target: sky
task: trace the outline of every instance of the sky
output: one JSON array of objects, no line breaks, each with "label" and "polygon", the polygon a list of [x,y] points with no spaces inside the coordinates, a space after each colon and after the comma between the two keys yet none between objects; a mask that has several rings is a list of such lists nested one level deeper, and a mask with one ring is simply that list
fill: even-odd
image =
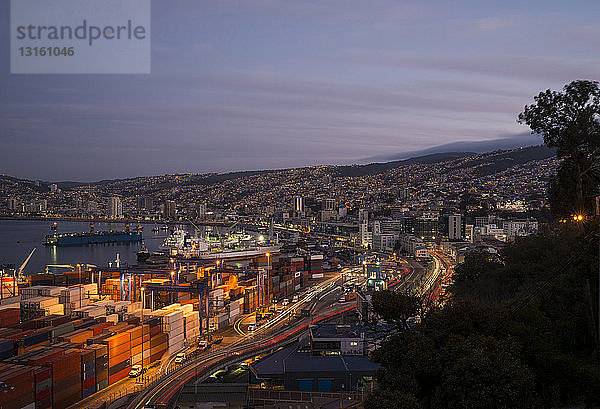
[{"label": "sky", "polygon": [[[516,122],[517,115],[542,89],[559,89],[574,79],[600,79],[599,1],[512,1],[288,0],[209,1],[195,0],[153,0],[152,4],[151,47],[151,74],[10,75],[9,47],[0,47],[0,173],[29,179],[86,181],[174,173],[197,173],[349,163],[389,153],[414,151],[457,141],[491,140],[521,134],[529,130]],[[0,7],[0,43],[9,44],[9,3],[5,0]]]}]

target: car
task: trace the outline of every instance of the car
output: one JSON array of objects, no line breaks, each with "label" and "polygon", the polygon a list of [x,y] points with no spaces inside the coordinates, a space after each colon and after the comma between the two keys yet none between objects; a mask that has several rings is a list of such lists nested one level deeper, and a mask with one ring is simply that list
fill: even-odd
[{"label": "car", "polygon": [[150,364],[148,368],[152,368],[159,367],[161,364],[161,360],[157,360],[159,361],[155,361],[154,363]]},{"label": "car", "polygon": [[281,306],[277,308],[277,313],[282,313],[284,311],[284,307]]},{"label": "car", "polygon": [[182,363],[186,360],[186,356],[185,353],[181,352],[176,355],[174,362],[177,363]]},{"label": "car", "polygon": [[198,342],[198,349],[201,350],[205,350],[209,348],[210,346],[210,344],[205,340],[201,340],[199,341]]},{"label": "car", "polygon": [[289,301],[287,298],[283,300],[281,304],[284,306],[285,306],[289,305]]},{"label": "car", "polygon": [[248,327],[248,331],[253,332],[257,329],[256,324],[249,324]]},{"label": "car", "polygon": [[293,295],[292,302],[294,303],[298,302],[299,297],[297,296],[299,295],[295,295],[294,297]]},{"label": "car", "polygon": [[0,391],[2,392],[14,390],[14,386],[10,386],[5,383],[0,381]]},{"label": "car", "polygon": [[129,375],[130,378],[135,378],[143,374],[144,372],[144,370],[141,365],[137,364],[135,365],[133,365],[130,370]]}]

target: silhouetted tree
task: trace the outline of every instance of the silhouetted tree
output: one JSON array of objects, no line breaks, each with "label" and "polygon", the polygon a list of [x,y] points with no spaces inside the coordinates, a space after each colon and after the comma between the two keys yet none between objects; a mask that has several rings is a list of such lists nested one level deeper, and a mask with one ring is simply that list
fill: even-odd
[{"label": "silhouetted tree", "polygon": [[[542,135],[547,146],[557,148],[557,157],[565,159],[563,166],[570,167],[569,172],[573,172],[574,180],[574,185],[563,185],[562,189],[573,189],[576,202],[572,204],[571,212],[589,210],[591,201],[586,198],[597,193],[598,182],[600,178],[600,89],[597,81],[578,80],[564,86],[563,92],[547,90],[534,97],[535,104],[525,106],[524,111],[518,115],[518,122],[529,125],[533,133],[537,133]],[[586,181],[593,181],[594,191],[590,192],[585,190]]]},{"label": "silhouetted tree", "polygon": [[395,322],[400,324],[405,328],[407,328],[407,320],[408,318],[417,314],[421,305],[420,299],[416,297],[388,290],[374,292],[372,299],[373,310],[385,320],[389,322]]}]

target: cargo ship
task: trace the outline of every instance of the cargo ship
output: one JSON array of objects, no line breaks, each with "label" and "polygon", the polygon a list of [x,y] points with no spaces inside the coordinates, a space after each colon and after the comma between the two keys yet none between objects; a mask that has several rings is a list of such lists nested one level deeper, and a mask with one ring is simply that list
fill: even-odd
[{"label": "cargo ship", "polygon": [[142,235],[140,232],[124,231],[98,231],[100,232],[78,233],[66,233],[47,235],[45,238],[45,245],[50,246],[74,246],[109,243],[125,243],[138,242],[142,240]]},{"label": "cargo ship", "polygon": [[160,248],[172,256],[181,256],[184,258],[197,258],[209,260],[220,260],[246,258],[263,255],[267,253],[279,253],[282,246],[281,244],[273,243],[257,240],[250,235],[241,233],[233,233],[221,236],[206,235],[205,237],[193,237],[183,230],[176,230],[166,239]]}]

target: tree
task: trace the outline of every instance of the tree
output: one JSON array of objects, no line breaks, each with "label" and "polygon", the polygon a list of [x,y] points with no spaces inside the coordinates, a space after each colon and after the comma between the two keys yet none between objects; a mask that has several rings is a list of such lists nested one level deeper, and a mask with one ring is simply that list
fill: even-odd
[{"label": "tree", "polygon": [[396,391],[384,390],[375,390],[372,394],[368,395],[364,403],[364,409],[419,409],[420,407],[417,399],[413,395],[401,393]]},{"label": "tree", "polygon": [[565,85],[562,92],[547,90],[534,97],[535,104],[525,106],[524,111],[518,115],[518,122],[529,126],[533,133],[537,133],[542,135],[547,146],[557,148],[557,156],[565,160],[562,166],[571,166],[574,173],[575,182],[574,187],[575,207],[572,211],[584,211],[590,209],[590,201],[586,201],[586,197],[597,193],[584,190],[586,181],[593,180],[596,188],[600,179],[600,89],[597,81],[578,80]]},{"label": "tree", "polygon": [[412,316],[416,315],[421,305],[420,298],[399,293],[389,290],[385,290],[383,291],[374,292],[372,299],[373,310],[385,320],[389,322],[394,322],[401,323],[404,328],[407,328],[407,319]]},{"label": "tree", "polygon": [[520,362],[516,348],[508,342],[503,342],[491,337],[477,335],[467,338],[456,336],[451,339],[441,353],[441,361],[446,364],[439,385],[434,392],[432,408],[507,408],[528,408],[535,407],[532,391],[534,387],[534,377],[530,370]]}]

